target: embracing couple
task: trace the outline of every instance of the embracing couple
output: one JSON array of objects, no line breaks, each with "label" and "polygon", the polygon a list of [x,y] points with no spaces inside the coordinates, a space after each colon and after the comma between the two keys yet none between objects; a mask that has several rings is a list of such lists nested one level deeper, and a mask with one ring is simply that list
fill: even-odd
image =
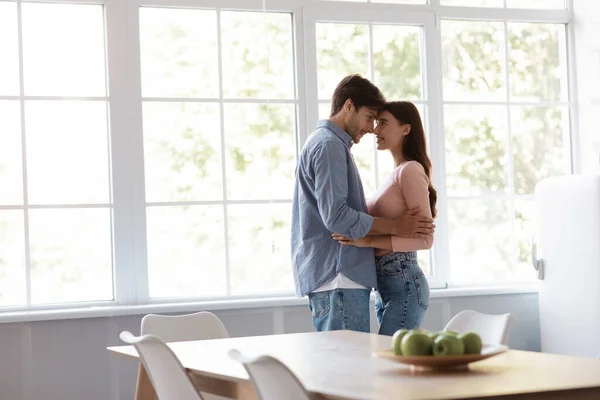
[{"label": "embracing couple", "polygon": [[[387,102],[378,88],[359,74],[343,78],[334,91],[329,119],[319,121],[316,129],[309,137],[301,153],[296,170],[292,223],[292,260],[297,296],[308,296],[313,324],[318,331],[347,329],[370,332],[370,291],[376,289],[376,310],[380,334],[391,335],[400,328],[412,329],[419,327],[429,303],[429,285],[417,261],[416,251],[431,248],[433,241],[436,193],[431,183],[431,163],[426,150],[426,141],[421,118],[415,105],[409,102]],[[396,168],[369,201],[365,199],[360,175],[350,150],[368,132],[377,136],[377,149],[391,151]]]}]

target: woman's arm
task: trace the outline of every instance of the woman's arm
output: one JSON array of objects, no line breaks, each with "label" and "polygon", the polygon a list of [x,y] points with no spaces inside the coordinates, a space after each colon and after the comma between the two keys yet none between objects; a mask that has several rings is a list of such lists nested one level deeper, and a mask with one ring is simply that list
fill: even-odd
[{"label": "woman's arm", "polygon": [[[400,170],[397,182],[399,184],[406,201],[408,209],[420,208],[419,215],[425,216],[430,218],[432,217],[429,199],[429,181],[421,164],[415,161],[410,161]],[[395,252],[404,252],[431,249],[433,242],[433,233],[416,238],[408,238],[396,236],[391,236],[391,250]]]},{"label": "woman's arm", "polygon": [[369,248],[370,247],[377,249],[382,249],[391,251],[393,250],[392,241],[392,235],[374,235],[372,236],[367,236],[367,239],[370,244]]}]

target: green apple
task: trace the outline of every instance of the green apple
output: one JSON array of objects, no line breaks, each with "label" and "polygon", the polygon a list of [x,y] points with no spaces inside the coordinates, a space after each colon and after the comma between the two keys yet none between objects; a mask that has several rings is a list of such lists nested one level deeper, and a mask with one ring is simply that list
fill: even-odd
[{"label": "green apple", "polygon": [[459,355],[464,354],[464,350],[465,351],[463,342],[456,335],[442,333],[437,337],[433,343],[433,355],[438,356],[442,356]]},{"label": "green apple", "polygon": [[441,334],[438,332],[432,332],[430,333],[429,334],[429,335],[432,340],[432,342],[436,340],[435,339]]},{"label": "green apple", "polygon": [[458,336],[459,334],[459,332],[454,330],[447,330],[440,332],[440,333],[452,335],[454,336]]},{"label": "green apple", "polygon": [[465,354],[480,354],[482,349],[482,341],[480,337],[477,333],[470,331],[472,332],[467,332],[459,335],[458,338],[463,342]]},{"label": "green apple", "polygon": [[403,338],[409,331],[406,329],[401,329],[396,331],[392,337],[392,344],[393,350],[395,355],[402,355],[401,346],[401,342]]},{"label": "green apple", "polygon": [[401,347],[402,355],[408,356],[431,355],[432,341],[429,335],[422,332],[416,331],[412,332],[408,332],[402,339],[401,343]]}]

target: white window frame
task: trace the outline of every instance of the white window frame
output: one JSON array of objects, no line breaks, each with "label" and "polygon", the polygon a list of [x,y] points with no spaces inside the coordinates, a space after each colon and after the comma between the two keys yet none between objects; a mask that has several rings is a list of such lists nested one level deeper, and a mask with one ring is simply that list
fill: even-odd
[{"label": "white window frame", "polygon": [[[139,7],[153,7],[222,10],[278,12],[290,13],[292,17],[295,79],[295,99],[280,102],[297,105],[297,133],[306,130],[304,112],[304,84],[301,80],[304,75],[300,64],[302,60],[297,55],[302,53],[302,14],[297,1],[273,1],[263,4],[263,1],[227,0],[186,0],[182,1],[160,0],[135,0],[118,4],[106,3],[106,10],[128,20],[113,22],[114,38],[113,44],[115,53],[129,49],[126,59],[122,57],[118,60],[123,65],[117,65],[114,86],[116,90],[122,90],[123,103],[124,107],[116,107],[113,128],[123,133],[123,137],[128,137],[126,143],[115,144],[112,150],[120,152],[120,163],[126,163],[131,170],[131,176],[123,178],[119,187],[115,184],[115,212],[120,211],[122,216],[120,228],[122,229],[124,241],[122,246],[115,240],[115,300],[118,305],[173,303],[197,301],[199,298],[151,298],[149,294],[147,262],[146,219],[146,203],[144,185],[144,156],[143,151],[141,69],[139,26]],[[273,298],[292,295],[292,292],[270,293],[241,296],[233,296],[228,293],[225,299],[259,298]],[[220,86],[220,97],[214,100],[220,103],[222,119],[223,104],[221,71],[219,71]],[[226,276],[229,283],[229,268],[226,264]],[[128,182],[137,182],[134,187],[128,186]],[[235,201],[222,200],[221,203],[235,203]],[[223,137],[223,121],[221,121],[221,137]],[[122,89],[125,82],[129,85],[126,90]],[[110,59],[111,42],[108,35]],[[260,99],[252,102],[269,102]],[[118,194],[123,201],[118,202]],[[226,230],[226,244],[228,240],[228,234]],[[221,33],[219,29],[217,33],[220,37]],[[235,101],[242,103],[244,99]],[[296,140],[298,148],[300,143]]]},{"label": "white window frame", "polygon": [[[28,100],[51,101],[73,101],[106,102],[110,108],[111,100],[108,78],[108,67],[106,71],[105,83],[107,87],[106,96],[94,96],[26,95],[24,89],[25,83],[23,61],[23,39],[22,16],[22,4],[29,3],[46,3],[92,5],[104,6],[106,1],[90,0],[45,0],[39,1],[29,0],[0,0],[15,4],[17,9],[18,66],[19,76],[19,94],[14,96],[0,96],[0,100],[11,100],[19,102],[20,119],[21,149],[23,193],[23,203],[19,205],[0,205],[0,210],[22,210],[24,214],[24,238],[25,296],[25,304],[21,306],[0,307],[0,315],[3,311],[28,310],[38,310],[72,308],[83,304],[106,305],[113,305],[115,300],[73,303],[47,304],[32,304],[31,279],[31,272],[29,218],[28,211],[38,209],[88,209],[95,208],[112,210],[111,221],[109,221],[114,232],[114,205],[112,197],[114,195],[113,188],[109,187],[110,197],[106,203],[93,203],[79,204],[75,203],[63,204],[39,204],[31,205],[28,196],[28,181],[27,172],[28,168],[26,140],[25,104]],[[116,297],[114,286],[116,279],[114,257],[112,265],[113,293]],[[105,63],[109,60],[108,50],[105,48]],[[112,185],[113,179],[112,174],[109,174],[109,185]],[[110,171],[114,168],[111,159]],[[109,141],[112,140],[109,127]],[[115,249],[114,242],[112,248],[114,255]]]},{"label": "white window frame", "polygon": [[[532,10],[493,8],[441,6],[439,0],[432,0],[426,5],[412,5],[373,3],[347,3],[320,1],[304,8],[306,72],[317,70],[315,24],[319,22],[412,25],[422,26],[425,42],[422,71],[424,94],[422,101],[413,101],[417,104],[425,104],[427,108],[429,150],[434,167],[433,182],[438,192],[438,216],[436,220],[436,231],[432,255],[432,274],[428,277],[431,288],[449,288],[451,279],[449,239],[448,200],[446,181],[444,125],[444,104],[452,103],[443,101],[443,81],[441,59],[442,58],[440,20],[502,21],[506,27],[508,22],[538,22],[561,23],[567,25],[567,56],[570,67],[573,59],[569,46],[572,40],[569,29],[572,18],[572,12],[570,8],[563,10]],[[569,99],[561,105],[568,105],[571,117],[571,125],[564,138],[567,165],[565,169],[571,171],[573,159],[572,148],[576,112],[572,94],[575,84],[572,71],[568,68]],[[318,86],[316,73],[306,73],[307,93],[307,126],[315,126],[318,116]],[[504,70],[508,81],[508,68]],[[508,157],[512,154],[508,147]],[[535,102],[536,106],[544,102]],[[509,104],[509,97],[504,103]],[[506,66],[509,59],[505,59]]]},{"label": "white window frame", "polygon": [[[572,28],[573,23],[572,0],[565,0],[566,9],[562,10],[539,10],[440,6],[438,0],[431,0],[433,8],[437,15],[438,20],[446,20],[497,21],[503,23],[506,33],[504,37],[504,67],[506,90],[506,99],[502,101],[494,101],[489,104],[507,106],[507,118],[508,142],[507,146],[508,168],[508,186],[510,191],[504,194],[480,196],[467,196],[468,199],[520,199],[530,200],[534,199],[534,195],[518,195],[514,192],[513,178],[514,180],[511,142],[512,134],[510,105],[523,105],[542,106],[546,105],[559,106],[567,106],[569,113],[569,119],[568,130],[563,130],[564,171],[570,173],[576,172],[574,165],[578,158],[574,146],[577,140],[577,126],[576,81],[573,67],[574,57],[574,52]],[[552,23],[565,25],[566,65],[568,96],[566,100],[548,102],[540,101],[525,102],[511,101],[510,88],[508,24],[513,22],[536,23]],[[454,288],[472,287],[474,285],[460,285],[452,283],[449,251],[442,267],[446,270],[447,286]],[[442,101],[442,114],[444,105],[449,104],[467,105],[472,104],[486,104],[485,102],[451,101]],[[448,196],[444,185],[444,195],[440,196],[446,210],[449,199],[461,199],[461,196]],[[445,246],[449,249],[449,235],[439,238],[445,242]],[[515,209],[513,200],[509,211],[514,217]],[[513,217],[511,224],[515,222]]]},{"label": "white window frame", "polygon": [[[422,25],[426,46],[423,55],[424,98],[422,103],[427,104],[431,154],[435,167],[434,180],[439,196],[435,251],[432,258],[435,271],[431,287],[446,288],[449,260],[443,125],[442,72],[440,63],[434,61],[441,58],[441,36],[438,23],[440,19],[486,20],[530,22],[550,22],[567,24],[567,40],[569,99],[571,118],[570,143],[576,143],[576,128],[577,112],[572,30],[573,13],[570,0],[566,10],[532,10],[441,6],[438,0],[432,0],[426,5],[338,2],[309,0],[36,0],[46,2],[68,4],[104,4],[110,128],[114,272],[114,300],[94,302],[2,308],[0,311],[27,311],[95,306],[132,306],[189,301],[194,299],[149,299],[148,284],[144,178],[139,22],[139,6],[179,8],[290,12],[293,19],[296,84],[298,147],[302,146],[318,120],[315,21]],[[218,302],[233,302],[253,298],[289,298],[289,294],[274,294],[214,299]],[[573,163],[578,161],[578,153],[571,149]],[[20,10],[23,0],[16,0]],[[21,81],[21,103],[23,98]]]}]

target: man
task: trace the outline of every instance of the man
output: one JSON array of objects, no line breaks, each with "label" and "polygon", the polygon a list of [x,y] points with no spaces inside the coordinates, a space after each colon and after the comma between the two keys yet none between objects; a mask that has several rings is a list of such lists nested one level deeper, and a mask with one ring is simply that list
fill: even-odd
[{"label": "man", "polygon": [[398,220],[374,218],[366,214],[367,209],[361,180],[350,150],[352,145],[358,143],[365,134],[372,132],[378,111],[385,103],[384,97],[376,86],[366,79],[358,75],[349,75],[336,86],[332,99],[331,114],[329,120],[321,120],[303,148],[296,170],[292,223],[292,262],[297,296],[309,296],[309,306],[312,314],[313,324],[318,331],[347,329],[370,332],[369,311],[370,288],[375,288],[377,283],[373,249],[350,246],[342,246],[331,237],[333,232],[355,239],[371,234],[390,234],[398,236],[411,236],[431,233],[433,229],[432,221],[424,217],[419,217],[410,212]]}]

